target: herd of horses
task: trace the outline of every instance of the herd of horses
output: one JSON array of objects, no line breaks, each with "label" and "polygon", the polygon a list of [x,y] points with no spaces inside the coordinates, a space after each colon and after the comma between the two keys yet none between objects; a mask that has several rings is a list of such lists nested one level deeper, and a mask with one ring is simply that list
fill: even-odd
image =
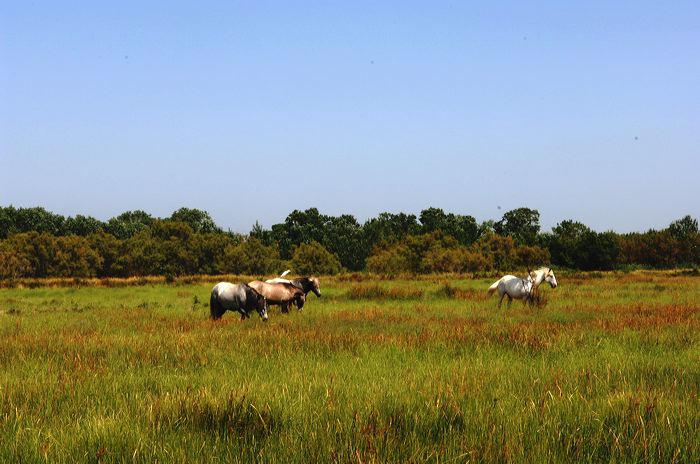
[{"label": "herd of horses", "polygon": [[219,320],[227,310],[241,313],[241,319],[248,318],[251,312],[256,311],[264,322],[268,320],[268,308],[269,304],[280,305],[282,312],[288,312],[293,303],[300,312],[303,308],[308,293],[313,292],[317,297],[321,297],[320,284],[319,279],[313,276],[309,276],[291,280],[283,278],[291,271],[287,270],[280,277],[264,281],[257,280],[247,283],[234,284],[226,282],[220,282],[213,287],[210,299],[210,318]]},{"label": "herd of horses", "polygon": [[[321,296],[319,279],[313,276],[309,276],[291,280],[283,278],[291,271],[287,270],[280,277],[264,281],[257,280],[247,283],[236,283],[220,282],[213,287],[210,299],[210,318],[219,320],[227,310],[241,313],[241,319],[250,318],[249,314],[254,311],[258,313],[263,321],[268,321],[268,308],[270,304],[280,306],[282,312],[288,312],[292,305],[296,305],[299,311],[303,309],[308,293],[313,292],[317,297]],[[556,278],[551,268],[543,267],[533,271],[528,271],[528,276],[521,278],[511,275],[504,276],[489,287],[488,292],[489,296],[497,290],[499,295],[498,305],[500,309],[504,297],[508,296],[508,308],[514,299],[532,301],[537,293],[537,288],[544,282],[549,283],[552,288],[557,288]]]}]

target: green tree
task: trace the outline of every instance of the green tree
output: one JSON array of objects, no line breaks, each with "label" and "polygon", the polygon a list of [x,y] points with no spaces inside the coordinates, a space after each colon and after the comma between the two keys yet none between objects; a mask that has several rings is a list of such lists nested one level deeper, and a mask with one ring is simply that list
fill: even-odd
[{"label": "green tree", "polygon": [[446,221],[446,214],[441,208],[430,207],[421,211],[419,219],[421,224],[421,231],[423,234],[430,233],[440,230],[442,230]]},{"label": "green tree", "polygon": [[5,239],[14,234],[18,232],[15,219],[16,209],[12,206],[7,207],[0,207],[0,240]]},{"label": "green tree", "polygon": [[249,236],[257,239],[261,241],[264,245],[269,246],[273,245],[275,242],[272,231],[271,229],[265,229],[257,220],[250,231]]},{"label": "green tree", "polygon": [[579,268],[586,260],[586,251],[582,249],[583,238],[592,232],[587,226],[579,222],[571,220],[566,220],[561,222],[552,228],[552,235],[549,241],[549,249],[553,264],[570,268]]},{"label": "green tree", "polygon": [[328,217],[323,227],[322,241],[320,242],[322,246],[339,259],[342,266],[353,271],[357,271],[364,268],[368,251],[365,245],[362,227],[352,215],[342,215],[337,217]]},{"label": "green tree", "polygon": [[65,217],[52,213],[46,210],[42,207],[22,208],[15,208],[10,206],[0,211],[0,238],[6,238],[16,233],[31,232],[45,233],[55,236],[62,235],[64,230]]},{"label": "green tree", "polygon": [[177,221],[185,223],[196,233],[218,233],[223,231],[219,228],[211,217],[208,212],[202,210],[187,208],[183,207],[173,212],[170,218],[173,221]]},{"label": "green tree", "polygon": [[680,241],[686,241],[695,237],[698,233],[698,221],[689,215],[687,215],[680,219],[672,222],[669,226],[669,231],[674,238]]},{"label": "green tree", "polygon": [[422,211],[420,215],[421,229],[424,234],[440,231],[457,239],[460,244],[465,245],[469,245],[475,242],[479,235],[479,228],[474,217],[470,216],[458,215],[451,213],[445,213],[442,209],[432,207]]},{"label": "green tree", "polygon": [[669,226],[668,230],[670,234],[677,242],[675,249],[675,266],[687,265],[700,263],[700,235],[698,229],[698,221],[687,214],[686,216],[678,220],[672,222]]},{"label": "green tree", "polygon": [[302,243],[309,243],[313,241],[323,242],[324,236],[324,226],[328,218],[320,213],[317,208],[310,208],[304,211],[295,210],[287,216],[284,223],[280,224],[276,224],[272,226],[272,235],[274,239],[278,244],[282,258],[287,259],[291,258],[292,252],[294,248]]},{"label": "green tree", "polygon": [[496,233],[502,236],[512,236],[516,244],[526,244],[531,245],[535,243],[540,228],[539,219],[539,211],[525,207],[512,210],[505,213],[502,219],[494,224],[494,229]]},{"label": "green tree", "polygon": [[406,238],[408,236],[420,233],[420,226],[415,215],[408,215],[404,213],[393,214],[388,212],[384,212],[379,214],[376,218],[372,218],[366,221],[363,227],[364,240],[368,249],[371,249],[378,245],[386,243],[396,243]]},{"label": "green tree", "polygon": [[67,235],[76,235],[84,237],[98,232],[104,230],[106,224],[93,217],[80,215],[76,215],[75,217],[67,217],[64,224],[64,233]]},{"label": "green tree", "polygon": [[156,220],[149,214],[140,210],[136,210],[134,211],[127,211],[114,218],[109,219],[105,228],[107,232],[122,240],[130,238],[143,230],[153,223]]},{"label": "green tree", "polygon": [[316,208],[310,208],[304,211],[295,210],[288,216],[283,224],[272,225],[272,238],[278,244],[281,256],[285,259],[291,258],[295,248],[302,244],[317,242],[340,259],[342,265],[352,270],[359,270],[363,268],[365,259],[368,253],[368,248],[364,239],[363,228],[352,215],[343,215],[335,217],[321,214]]},{"label": "green tree", "polygon": [[613,232],[607,232],[599,233],[592,231],[588,231],[583,237],[580,244],[581,250],[581,260],[576,266],[585,270],[607,270],[612,269],[617,265],[620,248],[618,236]]}]

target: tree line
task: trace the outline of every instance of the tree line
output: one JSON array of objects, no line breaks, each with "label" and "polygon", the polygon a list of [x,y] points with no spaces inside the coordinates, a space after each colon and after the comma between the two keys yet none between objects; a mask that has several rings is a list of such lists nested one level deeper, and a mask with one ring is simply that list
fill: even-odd
[{"label": "tree line", "polygon": [[688,215],[673,222],[665,229],[622,234],[611,231],[597,232],[577,221],[564,220],[547,232],[541,231],[538,210],[519,208],[506,212],[500,220],[478,223],[473,216],[448,213],[439,208],[427,208],[418,215],[399,213],[382,213],[361,225],[353,215],[328,216],[314,208],[290,213],[284,221],[267,229],[256,223],[248,234],[233,233],[218,226],[205,210],[179,208],[169,218],[157,218],[143,211],[128,211],[104,222],[89,216],[64,217],[41,208],[19,208],[0,206],[0,278],[41,277],[120,277],[156,275],[224,274],[273,275],[290,266],[297,273],[334,274],[343,271],[368,271],[383,274],[500,271],[550,264],[554,266],[585,270],[605,270],[628,267],[667,268],[697,266],[700,261],[700,237],[697,220]]}]

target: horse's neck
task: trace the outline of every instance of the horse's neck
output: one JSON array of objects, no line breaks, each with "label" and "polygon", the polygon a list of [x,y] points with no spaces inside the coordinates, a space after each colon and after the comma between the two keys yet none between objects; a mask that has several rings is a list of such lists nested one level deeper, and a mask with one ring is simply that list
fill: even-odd
[{"label": "horse's neck", "polygon": [[533,282],[533,287],[537,287],[544,281],[545,273],[541,271],[535,271],[535,278]]}]

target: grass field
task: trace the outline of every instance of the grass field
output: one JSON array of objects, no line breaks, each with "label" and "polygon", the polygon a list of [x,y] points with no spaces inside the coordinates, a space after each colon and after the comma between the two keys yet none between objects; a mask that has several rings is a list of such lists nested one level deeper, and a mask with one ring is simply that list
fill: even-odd
[{"label": "grass field", "polygon": [[515,302],[510,310],[496,310],[496,296],[486,300],[485,290],[495,279],[459,279],[455,277],[385,280],[354,276],[321,279],[323,298],[310,295],[303,313],[282,314],[274,308],[266,325],[254,313],[247,322],[228,312],[220,322],[208,321],[208,297],[216,278],[166,284],[152,279],[135,286],[112,282],[77,282],[71,286],[0,288],[0,462],[430,462],[700,462],[700,277],[643,272],[626,274],[557,275],[559,288],[545,290],[547,305],[537,308]]}]

